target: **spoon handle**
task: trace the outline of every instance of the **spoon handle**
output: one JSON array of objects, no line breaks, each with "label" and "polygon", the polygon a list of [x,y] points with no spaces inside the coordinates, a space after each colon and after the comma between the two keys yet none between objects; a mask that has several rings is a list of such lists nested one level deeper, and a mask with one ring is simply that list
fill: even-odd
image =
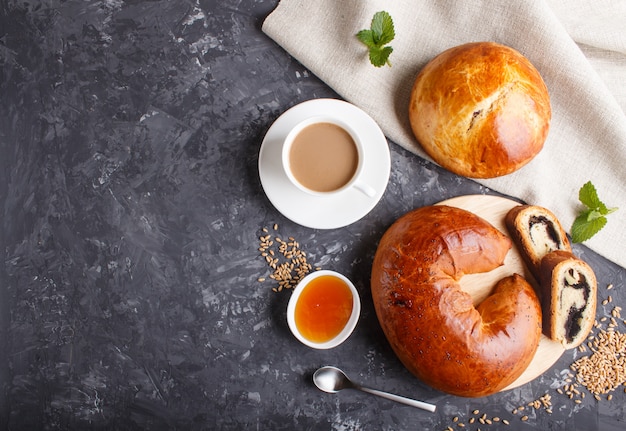
[{"label": "spoon handle", "polygon": [[355,385],[355,389],[358,389],[367,393],[379,396],[383,398],[405,404],[410,406],[415,407],[432,412],[434,412],[436,408],[435,405],[401,396],[389,393],[379,390],[361,386],[359,385]]}]

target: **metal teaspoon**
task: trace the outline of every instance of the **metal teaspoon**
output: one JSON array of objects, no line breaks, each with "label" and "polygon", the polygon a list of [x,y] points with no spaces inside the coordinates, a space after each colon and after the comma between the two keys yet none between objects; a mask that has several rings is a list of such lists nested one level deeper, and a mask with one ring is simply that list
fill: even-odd
[{"label": "metal teaspoon", "polygon": [[328,366],[317,369],[313,375],[313,380],[316,386],[321,390],[330,393],[336,393],[343,389],[354,389],[382,397],[386,399],[398,402],[432,412],[436,409],[435,405],[392,394],[375,389],[364,387],[351,381],[343,371],[335,367]]}]

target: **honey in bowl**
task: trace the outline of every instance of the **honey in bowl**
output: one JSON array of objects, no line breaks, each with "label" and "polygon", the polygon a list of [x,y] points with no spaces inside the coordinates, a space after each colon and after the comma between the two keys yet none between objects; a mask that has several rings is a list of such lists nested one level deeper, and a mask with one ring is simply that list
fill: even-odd
[{"label": "honey in bowl", "polygon": [[347,339],[356,326],[360,312],[360,301],[358,293],[353,284],[344,276],[333,271],[319,270],[306,276],[298,285],[292,294],[287,311],[287,318],[289,326],[294,335],[304,344],[319,349],[328,349],[337,346]]},{"label": "honey in bowl", "polygon": [[353,298],[351,290],[344,281],[332,275],[324,275],[314,279],[303,289],[295,308],[295,322],[298,329],[305,338],[316,343],[322,343],[333,339],[341,332],[346,325],[352,313],[353,305]]}]

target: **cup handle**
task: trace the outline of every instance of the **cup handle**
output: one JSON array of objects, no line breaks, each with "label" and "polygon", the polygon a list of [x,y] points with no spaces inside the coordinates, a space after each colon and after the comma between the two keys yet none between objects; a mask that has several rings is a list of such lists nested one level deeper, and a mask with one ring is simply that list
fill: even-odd
[{"label": "cup handle", "polygon": [[365,183],[361,182],[355,182],[354,187],[363,193],[370,198],[375,196],[376,192],[376,190],[369,185]]}]

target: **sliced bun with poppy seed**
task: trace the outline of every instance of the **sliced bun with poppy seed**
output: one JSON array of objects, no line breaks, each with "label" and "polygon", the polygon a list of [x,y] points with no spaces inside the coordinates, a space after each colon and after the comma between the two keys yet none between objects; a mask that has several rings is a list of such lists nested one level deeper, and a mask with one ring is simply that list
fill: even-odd
[{"label": "sliced bun with poppy seed", "polygon": [[597,296],[597,281],[593,270],[587,263],[567,251],[553,251],[543,257],[540,267],[542,295],[543,333],[553,340],[559,342],[567,349],[577,347],[586,339],[593,326],[595,320]]},{"label": "sliced bun with poppy seed", "polygon": [[541,259],[550,252],[556,250],[571,251],[570,241],[556,216],[546,208],[530,205],[521,205],[513,208],[506,214],[505,224],[513,240],[516,244],[528,268],[539,282],[540,276]]}]

